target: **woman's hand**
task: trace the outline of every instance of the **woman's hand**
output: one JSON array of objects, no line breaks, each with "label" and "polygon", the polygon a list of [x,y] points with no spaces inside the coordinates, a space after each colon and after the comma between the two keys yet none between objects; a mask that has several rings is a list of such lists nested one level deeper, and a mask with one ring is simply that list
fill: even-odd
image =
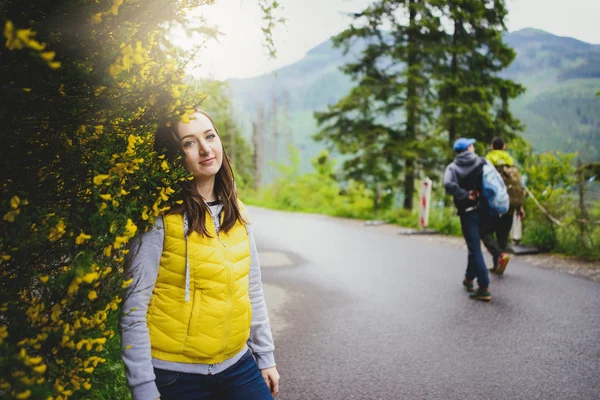
[{"label": "woman's hand", "polygon": [[279,384],[280,376],[275,366],[271,368],[267,368],[260,371],[273,397],[275,397],[279,392]]}]

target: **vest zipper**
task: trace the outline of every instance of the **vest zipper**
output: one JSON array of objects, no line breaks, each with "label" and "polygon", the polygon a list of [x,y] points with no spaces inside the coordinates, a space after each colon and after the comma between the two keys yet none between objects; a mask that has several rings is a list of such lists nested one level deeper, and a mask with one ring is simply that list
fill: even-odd
[{"label": "vest zipper", "polygon": [[[231,270],[230,266],[226,266],[227,277],[228,281],[228,306],[229,312],[228,310],[227,327],[226,334],[223,347],[223,351],[225,351],[231,327],[232,302],[232,291],[231,274]],[[216,234],[219,241],[223,246],[228,253],[228,249],[227,247],[220,237],[220,226],[218,229],[214,218],[213,216],[213,222],[215,229]],[[219,218],[219,216],[216,217]]]},{"label": "vest zipper", "polygon": [[215,364],[210,364],[208,367],[208,375],[212,375],[212,369],[214,365]]},{"label": "vest zipper", "polygon": [[227,266],[227,272],[229,291],[228,301],[229,309],[227,323],[227,328],[223,349],[223,351],[225,351],[230,333],[231,327],[232,304],[232,291],[231,274],[231,270],[229,266]]}]

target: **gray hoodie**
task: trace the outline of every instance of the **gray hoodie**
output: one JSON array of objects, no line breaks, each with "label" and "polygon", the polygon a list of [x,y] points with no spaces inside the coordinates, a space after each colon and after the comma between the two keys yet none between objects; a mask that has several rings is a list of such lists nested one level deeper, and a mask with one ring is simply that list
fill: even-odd
[{"label": "gray hoodie", "polygon": [[471,207],[476,207],[478,203],[468,199],[470,190],[481,190],[480,174],[483,163],[482,159],[474,152],[466,151],[457,154],[453,162],[448,165],[445,171],[444,178],[444,185],[447,192],[453,196],[456,207],[460,213]]},{"label": "gray hoodie", "polygon": [[[130,287],[129,293],[122,306],[121,326],[122,356],[126,369],[127,380],[132,392],[132,400],[153,400],[160,397],[155,381],[154,367],[183,373],[194,373],[207,375],[220,373],[235,364],[250,348],[255,357],[260,370],[275,366],[274,355],[274,347],[267,310],[264,298],[257,249],[251,229],[251,223],[247,225],[250,242],[251,262],[249,281],[249,293],[252,309],[251,331],[246,347],[233,357],[219,364],[189,364],[164,361],[152,358],[149,332],[146,320],[146,315],[157,277],[160,257],[162,253],[164,237],[163,218],[158,218],[153,228],[141,236],[136,237],[130,246],[133,259],[129,271],[134,279]],[[223,205],[210,206],[211,215],[218,232],[220,220],[219,216]]]}]

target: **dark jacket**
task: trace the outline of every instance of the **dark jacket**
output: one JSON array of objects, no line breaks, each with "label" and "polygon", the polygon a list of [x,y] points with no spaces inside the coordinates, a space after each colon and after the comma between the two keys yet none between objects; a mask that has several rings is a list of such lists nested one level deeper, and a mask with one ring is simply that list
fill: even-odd
[{"label": "dark jacket", "polygon": [[469,200],[469,190],[475,190],[481,192],[482,176],[482,172],[485,161],[479,157],[473,152],[466,151],[457,154],[453,162],[448,165],[445,171],[444,180],[444,185],[447,192],[452,195],[459,214],[463,213],[467,210],[474,210],[478,208],[479,204],[478,200]]}]

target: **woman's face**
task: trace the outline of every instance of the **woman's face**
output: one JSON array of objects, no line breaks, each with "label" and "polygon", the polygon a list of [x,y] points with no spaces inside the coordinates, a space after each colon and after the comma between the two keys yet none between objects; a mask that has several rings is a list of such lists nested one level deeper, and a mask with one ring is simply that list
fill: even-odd
[{"label": "woman's face", "polygon": [[221,167],[223,160],[223,151],[221,141],[210,119],[201,113],[194,113],[195,119],[191,119],[189,123],[179,123],[178,128],[178,136],[185,155],[184,162],[185,169],[192,174],[196,180],[202,180],[214,177]]}]

